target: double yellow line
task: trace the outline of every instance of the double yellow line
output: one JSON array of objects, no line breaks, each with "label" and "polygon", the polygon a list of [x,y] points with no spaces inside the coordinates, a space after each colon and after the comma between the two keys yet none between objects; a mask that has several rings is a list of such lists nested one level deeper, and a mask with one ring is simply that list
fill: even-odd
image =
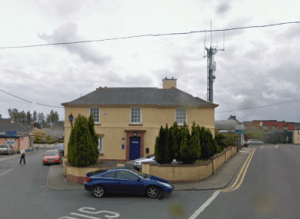
[{"label": "double yellow line", "polygon": [[[251,152],[242,168],[234,184],[229,188],[222,190],[219,191],[224,192],[230,192],[235,190],[239,188],[242,183],[246,173],[251,161],[254,154],[256,150],[256,148],[254,148]],[[240,179],[242,172],[243,174],[241,180]]]}]

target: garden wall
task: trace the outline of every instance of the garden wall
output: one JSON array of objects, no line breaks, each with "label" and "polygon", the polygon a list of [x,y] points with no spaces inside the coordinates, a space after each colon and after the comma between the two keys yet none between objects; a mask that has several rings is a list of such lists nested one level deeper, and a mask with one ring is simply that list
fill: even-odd
[{"label": "garden wall", "polygon": [[236,154],[236,146],[231,146],[233,147],[228,147],[218,154],[213,156],[210,160],[200,164],[190,164],[192,165],[184,164],[180,164],[176,165],[172,164],[166,164],[162,165],[158,164],[144,163],[142,165],[142,172],[148,174],[153,175],[164,178],[172,183],[178,183],[195,182],[203,180],[207,178],[211,175],[215,173],[222,165],[234,155]]}]

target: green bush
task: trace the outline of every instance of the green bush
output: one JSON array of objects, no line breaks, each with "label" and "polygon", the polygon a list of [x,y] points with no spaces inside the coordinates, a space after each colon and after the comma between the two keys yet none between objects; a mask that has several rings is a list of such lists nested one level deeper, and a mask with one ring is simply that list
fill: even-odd
[{"label": "green bush", "polygon": [[171,163],[174,158],[174,156],[172,148],[172,134],[171,136],[172,131],[172,127],[168,128],[168,126],[166,123],[165,132],[166,140],[164,153],[165,157],[165,162],[167,163]]},{"label": "green bush", "polygon": [[221,148],[221,152],[226,146],[227,148],[227,146],[224,141],[226,138],[226,137],[218,132],[220,130],[216,129],[215,130],[215,139],[217,143],[217,145]]},{"label": "green bush", "polygon": [[239,137],[240,136],[233,133],[229,132],[231,133],[221,134],[226,138],[222,141],[225,143],[223,144],[227,146],[226,147],[230,146],[234,146],[236,145],[236,141]]},{"label": "green bush", "polygon": [[94,123],[93,114],[91,113],[89,117],[88,122],[89,131],[90,131],[93,144],[91,146],[90,157],[91,155],[91,163],[94,164],[98,161],[99,156],[98,141],[99,137],[96,133],[94,127]]},{"label": "green bush", "polygon": [[157,162],[157,163],[161,164],[165,164],[166,163],[165,158],[165,148],[166,138],[165,131],[161,125],[161,127],[159,132],[159,136],[156,138],[155,151],[155,158]]},{"label": "green bush", "polygon": [[68,150],[67,159],[68,163],[74,166],[81,167],[83,167],[96,164],[97,159],[95,162],[95,157],[93,153],[95,153],[95,150],[93,149],[95,145],[95,137],[93,136],[92,135],[89,127],[87,118],[79,114],[76,120],[75,119],[75,124],[71,131],[70,139],[68,145]]},{"label": "green bush", "polygon": [[200,142],[199,135],[197,128],[195,127],[195,123],[194,121],[192,128],[192,133],[190,136],[189,130],[185,123],[184,125],[181,129],[181,133],[182,139],[180,147],[180,155],[178,159],[178,161],[180,161],[184,163],[185,164],[189,164],[193,163],[200,158],[201,152]]}]

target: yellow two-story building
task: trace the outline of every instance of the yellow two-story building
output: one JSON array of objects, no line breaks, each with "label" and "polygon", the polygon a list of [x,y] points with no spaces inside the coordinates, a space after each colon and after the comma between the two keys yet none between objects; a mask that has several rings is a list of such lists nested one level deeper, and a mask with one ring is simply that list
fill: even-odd
[{"label": "yellow two-story building", "polygon": [[65,161],[68,151],[68,143],[71,130],[71,124],[67,117],[72,114],[74,118],[73,124],[79,114],[89,118],[90,113],[94,114],[95,130],[99,136],[98,145],[100,153],[98,158],[102,161],[127,161],[154,154],[155,142],[161,126],[165,127],[166,122],[170,128],[176,120],[180,127],[185,121],[190,130],[193,122],[210,129],[214,136],[215,127],[214,110],[218,105],[193,96],[176,88],[176,79],[169,79],[165,78],[163,81],[163,89],[155,88],[99,88],[92,92],[73,101],[61,104],[65,107]]}]

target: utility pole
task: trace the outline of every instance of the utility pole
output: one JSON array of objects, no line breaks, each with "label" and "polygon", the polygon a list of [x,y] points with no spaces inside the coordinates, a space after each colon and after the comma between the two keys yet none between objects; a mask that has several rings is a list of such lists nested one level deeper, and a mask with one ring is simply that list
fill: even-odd
[{"label": "utility pole", "polygon": [[[210,48],[205,47],[206,52],[207,50],[207,55],[202,58],[208,57],[207,58],[207,100],[212,103],[213,101],[213,83],[216,78],[215,74],[216,68],[216,62],[214,62],[214,55],[219,51],[225,51],[224,46],[224,37],[225,31],[223,34],[223,49],[217,49],[217,47],[213,47],[212,44],[212,22],[211,24],[211,43]],[[206,40],[206,34],[205,36],[205,42]]]}]

